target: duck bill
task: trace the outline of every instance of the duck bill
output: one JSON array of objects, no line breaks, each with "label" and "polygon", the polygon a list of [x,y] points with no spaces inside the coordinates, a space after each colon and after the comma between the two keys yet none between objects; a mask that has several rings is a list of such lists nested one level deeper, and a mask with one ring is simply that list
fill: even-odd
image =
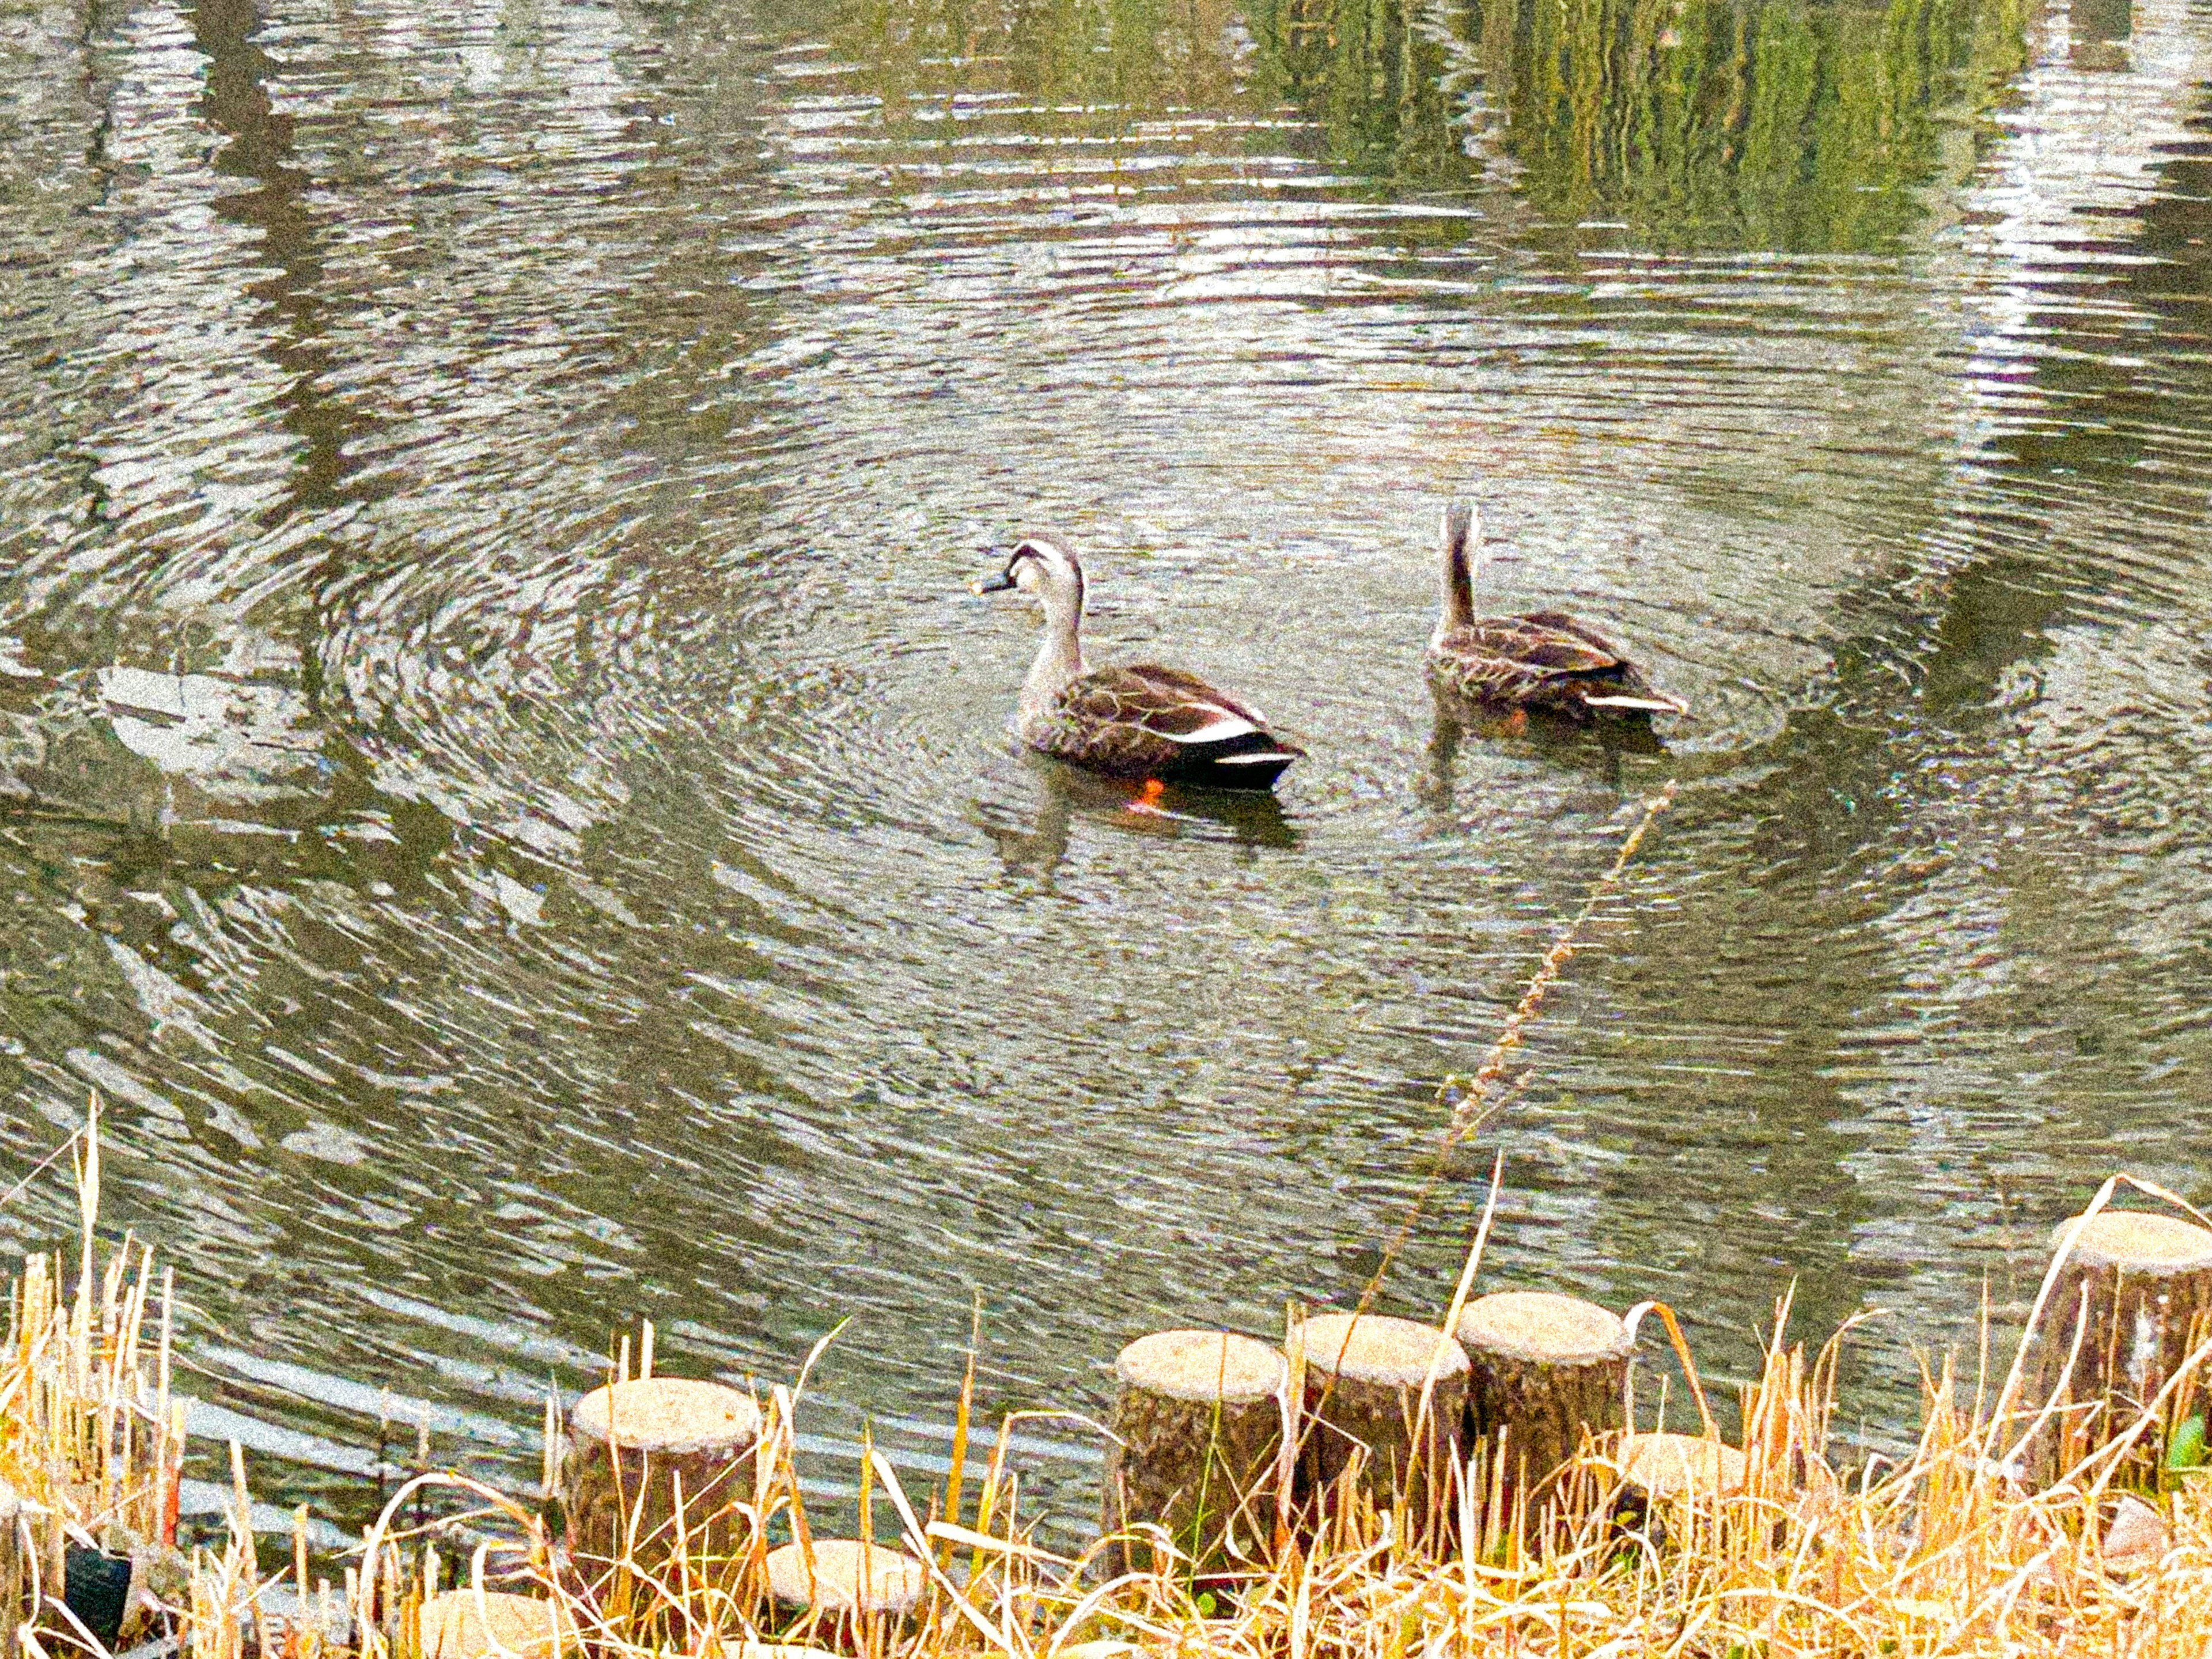
[{"label": "duck bill", "polygon": [[994,575],[974,580],[969,585],[972,592],[980,596],[1013,589],[1017,585],[1011,576],[1003,571]]}]

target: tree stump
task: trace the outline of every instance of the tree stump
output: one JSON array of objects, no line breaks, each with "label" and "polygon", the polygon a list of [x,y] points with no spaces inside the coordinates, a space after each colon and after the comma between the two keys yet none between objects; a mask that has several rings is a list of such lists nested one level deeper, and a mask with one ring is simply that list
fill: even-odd
[{"label": "tree stump", "polygon": [[[2053,1287],[2026,1368],[2019,1409],[2033,1418],[2051,1400],[2059,1407],[2026,1450],[2027,1470],[2035,1488],[2046,1486],[2130,1428],[2196,1345],[2212,1334],[2212,1231],[2168,1215],[2106,1209],[2086,1224]],[[2148,1431],[2125,1460],[2123,1480],[2149,1479],[2174,1425],[2161,1420]],[[2078,1328],[2081,1338],[2070,1378],[2065,1376]],[[2070,1222],[2053,1233],[2056,1247]]]},{"label": "tree stump", "polygon": [[1624,1524],[1640,1525],[1655,1542],[1667,1541],[1674,1522],[1686,1519],[1686,1511],[1700,1514],[1708,1526],[1718,1524],[1722,1501],[1744,1491],[1749,1468],[1743,1451],[1715,1439],[1665,1431],[1625,1434],[1617,1451],[1624,1486],[1620,1517]]},{"label": "tree stump", "polygon": [[[1278,1349],[1249,1337],[1217,1331],[1172,1330],[1142,1336],[1122,1349],[1115,1364],[1119,1387],[1111,1425],[1116,1441],[1109,1452],[1101,1527],[1110,1541],[1143,1522],[1162,1526],[1198,1572],[1221,1562],[1231,1527],[1249,1542],[1271,1528],[1274,1468],[1282,1429],[1281,1396],[1288,1366]],[[1109,1542],[1109,1571],[1129,1572],[1143,1547],[1139,1540]]]},{"label": "tree stump", "polygon": [[1534,1486],[1577,1455],[1585,1432],[1620,1427],[1633,1339],[1619,1316],[1595,1304],[1557,1293],[1508,1291],[1482,1297],[1464,1307],[1455,1334],[1470,1362],[1468,1445],[1487,1442],[1493,1457],[1502,1439],[1510,1485]]},{"label": "tree stump", "polygon": [[551,1659],[575,1650],[577,1634],[568,1615],[554,1601],[542,1598],[487,1590],[483,1597],[487,1619],[480,1619],[475,1589],[469,1588],[442,1592],[424,1601],[420,1611],[422,1659],[501,1659],[507,1654],[522,1659]]},{"label": "tree stump", "polygon": [[[1403,1499],[1418,1513],[1426,1512],[1439,1469],[1458,1458],[1465,1418],[1468,1360],[1458,1344],[1437,1328],[1384,1315],[1322,1314],[1304,1321],[1290,1335],[1294,1357],[1304,1357],[1306,1424],[1299,1464],[1300,1482],[1310,1494],[1319,1494],[1346,1471],[1360,1448],[1366,1453],[1360,1482],[1382,1507]],[[1436,1373],[1425,1420],[1419,1420],[1423,1395],[1432,1366]]]},{"label": "tree stump", "polygon": [[915,1607],[927,1584],[924,1565],[899,1550],[846,1539],[814,1539],[809,1547],[795,1542],[769,1552],[765,1563],[769,1591],[776,1602],[831,1614],[878,1613],[901,1617]]},{"label": "tree stump", "polygon": [[652,1377],[606,1385],[585,1395],[573,1409],[562,1485],[571,1556],[588,1577],[623,1559],[652,1571],[670,1558],[679,1540],[676,1503],[681,1491],[683,1543],[694,1559],[726,1560],[744,1537],[744,1523],[733,1507],[751,1496],[749,1460],[761,1433],[761,1414],[750,1395],[723,1384],[669,1377]]},{"label": "tree stump", "polygon": [[1747,1478],[1747,1460],[1742,1451],[1717,1440],[1666,1431],[1625,1435],[1618,1458],[1625,1483],[1650,1504],[1680,1498],[1714,1498],[1741,1492]]},{"label": "tree stump", "polygon": [[0,1659],[17,1659],[21,1652],[20,1630],[27,1615],[32,1575],[36,1571],[29,1556],[33,1547],[22,1499],[11,1485],[0,1480]]}]

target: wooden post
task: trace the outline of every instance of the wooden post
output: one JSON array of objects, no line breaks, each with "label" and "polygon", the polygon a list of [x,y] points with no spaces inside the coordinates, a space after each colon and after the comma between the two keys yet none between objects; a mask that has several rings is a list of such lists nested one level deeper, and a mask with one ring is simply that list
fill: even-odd
[{"label": "wooden post", "polygon": [[815,1538],[810,1547],[796,1542],[770,1551],[765,1561],[769,1592],[778,1603],[837,1615],[880,1613],[902,1617],[920,1601],[928,1579],[922,1564],[899,1550],[854,1540]]},{"label": "wooden post", "polygon": [[1666,1431],[1625,1435],[1620,1447],[1619,1460],[1625,1483],[1650,1504],[1679,1498],[1711,1499],[1741,1492],[1747,1475],[1747,1461],[1743,1452],[1718,1440]]},{"label": "wooden post", "polygon": [[1557,1293],[1508,1291],[1482,1297],[1464,1307],[1455,1334],[1470,1360],[1468,1446],[1488,1441],[1492,1456],[1502,1437],[1514,1482],[1534,1487],[1577,1454],[1585,1432],[1620,1427],[1633,1339],[1619,1316],[1595,1304]]},{"label": "wooden post", "polygon": [[28,1557],[35,1548],[20,1494],[8,1483],[0,1480],[0,1659],[18,1659],[21,1652],[20,1629],[27,1614],[33,1565]]},{"label": "wooden post", "polygon": [[588,1577],[627,1557],[648,1571],[666,1560],[677,1546],[678,1489],[684,1541],[693,1559],[726,1559],[747,1534],[733,1507],[752,1493],[749,1474],[739,1474],[758,1441],[763,1419],[750,1394],[710,1382],[657,1376],[610,1384],[585,1395],[570,1413],[570,1444],[563,1466],[562,1487],[570,1551]]},{"label": "wooden post", "polygon": [[1748,1462],[1743,1451],[1715,1439],[1666,1431],[1624,1434],[1617,1451],[1624,1486],[1619,1514],[1624,1523],[1641,1527],[1652,1540],[1663,1542],[1693,1515],[1702,1516],[1704,1526],[1718,1526],[1723,1501],[1743,1492],[1747,1479]]},{"label": "wooden post", "polygon": [[[2085,1224],[2055,1284],[2023,1375],[2024,1389],[2016,1407],[2032,1419],[2051,1401],[2058,1406],[2025,1452],[2027,1474],[2037,1489],[2062,1478],[2086,1455],[2125,1432],[2179,1366],[2191,1347],[2212,1333],[2212,1231],[2166,1214],[2107,1209]],[[2172,1424],[2160,1421],[2144,1435],[2126,1459],[2135,1473],[2147,1476],[2162,1455]],[[2054,1249],[2063,1237],[2069,1222],[2053,1233]]]},{"label": "wooden post", "polygon": [[[1305,1439],[1300,1455],[1300,1480],[1309,1493],[1318,1494],[1345,1471],[1358,1448],[1366,1452],[1362,1483],[1382,1507],[1403,1498],[1417,1514],[1425,1514],[1438,1473],[1447,1461],[1457,1461],[1464,1424],[1469,1361],[1456,1342],[1437,1328],[1384,1315],[1322,1314],[1308,1319],[1290,1334],[1293,1355],[1304,1363]],[[1423,1393],[1432,1369],[1435,1374],[1425,1420],[1419,1424]]]},{"label": "wooden post", "polygon": [[487,1590],[483,1600],[488,1620],[479,1618],[477,1594],[472,1587],[443,1592],[428,1599],[420,1608],[422,1659],[502,1659],[510,1653],[522,1659],[554,1659],[576,1648],[576,1632],[567,1613],[551,1600]]},{"label": "wooden post", "polygon": [[1109,1571],[1130,1572],[1146,1553],[1139,1540],[1121,1536],[1137,1525],[1152,1522],[1165,1528],[1176,1548],[1200,1573],[1223,1559],[1224,1536],[1232,1528],[1249,1545],[1267,1534],[1273,1524],[1273,1470],[1282,1430],[1281,1394],[1287,1379],[1287,1364],[1278,1349],[1252,1338],[1224,1332],[1182,1329],[1151,1334],[1123,1347],[1115,1364],[1119,1385],[1111,1426],[1116,1439],[1109,1452],[1101,1526],[1109,1545]]}]

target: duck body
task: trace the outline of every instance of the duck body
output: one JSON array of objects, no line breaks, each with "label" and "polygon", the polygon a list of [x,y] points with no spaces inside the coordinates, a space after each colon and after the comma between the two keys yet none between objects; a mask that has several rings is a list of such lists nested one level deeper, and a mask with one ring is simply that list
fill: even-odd
[{"label": "duck body", "polygon": [[1031,749],[1111,776],[1236,787],[1267,788],[1302,751],[1269,731],[1258,712],[1192,674],[1158,665],[1140,664],[1090,671],[1068,682],[1044,708],[1024,708],[1016,721],[1018,734]]},{"label": "duck body", "polygon": [[1085,587],[1080,567],[1071,548],[1060,538],[1031,535],[1018,544],[1001,575],[974,584],[978,592],[1018,589],[1040,599],[1046,613],[1045,637],[1023,689],[1013,726],[1025,745],[1066,763],[1111,776],[1229,788],[1267,789],[1304,750],[1270,730],[1262,716],[1249,705],[1188,672],[1146,663],[1091,669],[1083,659],[1079,634]]},{"label": "duck body", "polygon": [[1473,614],[1474,574],[1480,556],[1479,519],[1470,503],[1455,503],[1443,516],[1441,614],[1424,659],[1429,684],[1438,698],[1491,708],[1522,708],[1586,723],[1600,718],[1649,720],[1652,714],[1687,712],[1682,702],[1651,687],[1628,654],[1602,635],[1564,612],[1545,611],[1510,617],[1479,618]]}]

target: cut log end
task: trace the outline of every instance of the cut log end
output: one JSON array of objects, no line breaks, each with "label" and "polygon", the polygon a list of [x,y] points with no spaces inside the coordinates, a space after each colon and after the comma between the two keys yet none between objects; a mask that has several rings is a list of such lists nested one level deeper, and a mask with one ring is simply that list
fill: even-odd
[{"label": "cut log end", "polygon": [[1482,1297],[1463,1309],[1456,1334],[1462,1346],[1528,1363],[1559,1365],[1589,1365],[1624,1361],[1633,1350],[1633,1340],[1623,1322],[1609,1310],[1572,1297],[1545,1291],[1507,1291]]},{"label": "cut log end", "polygon": [[576,1440],[653,1453],[678,1454],[739,1449],[755,1443],[761,1430],[761,1414],[750,1395],[724,1384],[673,1377],[653,1377],[606,1385],[583,1396],[571,1411],[570,1429]]},{"label": "cut log end", "polygon": [[1421,1387],[1433,1368],[1440,1382],[1463,1376],[1469,1368],[1467,1355],[1458,1344],[1439,1328],[1408,1320],[1382,1315],[1321,1314],[1310,1318],[1293,1331],[1291,1340],[1294,1352],[1302,1352],[1309,1372],[1393,1388]]},{"label": "cut log end", "polygon": [[[2135,1211],[2104,1210],[2087,1221],[2075,1240],[2074,1259],[2085,1265],[2155,1275],[2212,1269],[2212,1231],[2164,1214]],[[2060,1225],[2053,1236],[2054,1249],[2063,1241],[2071,1221]]]},{"label": "cut log end", "polygon": [[509,1654],[521,1659],[550,1659],[575,1649],[575,1632],[570,1621],[550,1600],[502,1592],[484,1592],[480,1619],[477,1596],[473,1588],[443,1592],[425,1601],[421,1610],[422,1650],[425,1659],[500,1659]]},{"label": "cut log end", "polygon": [[1127,1387],[1185,1401],[1247,1404],[1279,1396],[1287,1377],[1287,1363],[1276,1349],[1253,1338],[1219,1331],[1178,1329],[1146,1334],[1123,1347],[1115,1364],[1118,1378]]},{"label": "cut log end", "polygon": [[765,1567],[771,1594],[779,1603],[835,1613],[906,1613],[921,1600],[927,1580],[923,1565],[901,1551],[855,1540],[819,1539],[812,1540],[811,1572],[805,1547],[793,1542],[769,1553]]},{"label": "cut log end", "polygon": [[1624,1480],[1654,1501],[1682,1496],[1714,1497],[1742,1491],[1748,1468],[1742,1451],[1716,1440],[1670,1432],[1626,1435],[1620,1447],[1620,1463]]}]

